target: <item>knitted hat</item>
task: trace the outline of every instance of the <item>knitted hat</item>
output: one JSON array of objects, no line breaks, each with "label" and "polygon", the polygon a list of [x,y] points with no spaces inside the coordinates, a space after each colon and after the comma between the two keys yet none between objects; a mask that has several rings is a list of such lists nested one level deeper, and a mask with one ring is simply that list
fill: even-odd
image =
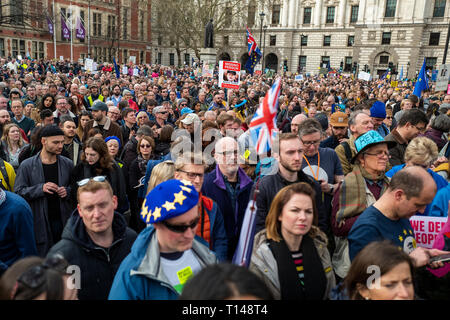
[{"label": "knitted hat", "polygon": [[148,193],[141,208],[140,217],[146,223],[152,224],[184,214],[198,204],[200,196],[190,181],[172,179],[161,183]]},{"label": "knitted hat", "polygon": [[386,106],[383,102],[379,101],[376,101],[372,106],[370,109],[370,116],[374,118],[386,119]]},{"label": "knitted hat", "polygon": [[121,143],[120,139],[116,136],[107,136],[109,137],[105,138],[105,143],[106,143],[110,140],[116,140],[118,142],[119,150],[121,147]]}]

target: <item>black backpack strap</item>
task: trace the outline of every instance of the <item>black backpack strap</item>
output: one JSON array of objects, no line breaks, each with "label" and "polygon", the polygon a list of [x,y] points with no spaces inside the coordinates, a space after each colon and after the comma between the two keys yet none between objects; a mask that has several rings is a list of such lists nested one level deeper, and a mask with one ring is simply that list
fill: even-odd
[{"label": "black backpack strap", "polygon": [[347,141],[343,141],[345,142],[342,142],[342,144],[344,148],[346,157],[349,162],[350,164],[351,162],[352,157],[352,153],[350,147],[350,146]]},{"label": "black backpack strap", "polygon": [[[10,185],[10,182],[9,177],[7,171],[5,167],[5,163],[3,159],[0,158],[0,168],[1,174],[2,174],[7,186],[8,189],[9,187],[9,191],[12,191],[12,189]],[[0,187],[4,188],[3,187],[3,184],[0,183]]]}]

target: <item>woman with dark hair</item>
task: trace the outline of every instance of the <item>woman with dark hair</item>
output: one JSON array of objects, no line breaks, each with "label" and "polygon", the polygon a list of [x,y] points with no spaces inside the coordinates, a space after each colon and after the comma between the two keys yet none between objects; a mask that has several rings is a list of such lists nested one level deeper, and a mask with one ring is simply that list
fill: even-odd
[{"label": "woman with dark hair", "polygon": [[56,102],[55,98],[52,94],[48,93],[44,95],[40,101],[40,102],[37,107],[38,107],[39,111],[41,111],[45,109],[50,109],[53,113],[56,109]]},{"label": "woman with dark hair", "polygon": [[42,148],[41,137],[40,133],[44,126],[37,126],[33,132],[30,139],[30,144],[26,145],[20,152],[18,157],[19,165],[25,160],[37,154]]},{"label": "woman with dark hair", "polygon": [[281,189],[273,200],[266,221],[266,228],[256,234],[249,269],[257,274],[268,286],[275,299],[292,300],[317,300],[328,299],[331,290],[335,285],[335,278],[331,263],[331,259],[327,247],[327,237],[318,227],[318,213],[315,201],[315,193],[311,186],[304,182],[292,184]]},{"label": "woman with dark hair", "polygon": [[[77,288],[69,288],[67,284],[70,283],[69,278],[70,275],[66,271],[69,264],[61,255],[52,255],[45,259],[32,257],[22,259],[13,264],[8,271],[13,275],[15,274],[17,279],[13,288],[9,291],[11,300],[77,300]],[[24,264],[29,266],[25,269],[22,260],[33,260]]]},{"label": "woman with dark hair", "polygon": [[[386,240],[385,241],[373,242],[369,244],[357,254],[352,263],[349,271],[344,281],[343,289],[342,293],[346,294],[350,300],[414,300],[414,266],[410,256]],[[379,278],[372,277],[375,273],[379,275]]]},{"label": "woman with dark hair", "polygon": [[228,263],[210,265],[206,267],[193,277],[187,281],[179,298],[181,300],[261,300],[272,300],[273,297],[265,283],[253,273],[246,268]]},{"label": "woman with dark hair", "polygon": [[97,176],[105,176],[107,181],[109,182],[113,190],[113,194],[118,197],[118,206],[117,211],[123,213],[127,210],[129,206],[126,194],[126,183],[124,175],[120,167],[112,158],[109,153],[107,145],[102,138],[93,137],[88,139],[84,145],[84,149],[81,157],[81,161],[73,168],[71,175],[72,198],[75,205],[76,203],[76,196],[78,188],[77,182],[87,178],[91,178]]},{"label": "woman with dark hair", "polygon": [[83,141],[84,135],[84,129],[87,123],[88,122],[93,119],[92,113],[87,110],[82,110],[79,116],[79,121],[76,133],[79,139],[79,141]]},{"label": "woman with dark hair", "polygon": [[428,138],[435,142],[437,146],[439,152],[443,148],[448,141],[447,135],[450,130],[450,117],[445,114],[440,114],[431,120],[430,128],[426,130],[426,132],[422,135]]},{"label": "woman with dark hair", "polygon": [[154,153],[156,157],[161,158],[169,153],[170,151],[171,142],[172,138],[172,134],[174,130],[173,126],[169,125],[166,125],[161,128],[161,132],[158,141],[155,146]]}]

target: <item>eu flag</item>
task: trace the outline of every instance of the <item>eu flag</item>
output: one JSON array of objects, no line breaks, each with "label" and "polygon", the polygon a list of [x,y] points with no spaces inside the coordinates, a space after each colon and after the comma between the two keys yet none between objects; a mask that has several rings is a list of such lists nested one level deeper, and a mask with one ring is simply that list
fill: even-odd
[{"label": "eu flag", "polygon": [[115,69],[116,77],[116,78],[120,78],[120,73],[119,68],[116,62],[115,57],[113,57],[113,61]]},{"label": "eu flag", "polygon": [[428,80],[426,72],[426,62],[424,58],[424,61],[418,77],[418,79],[415,85],[413,94],[420,98],[423,90],[429,89],[429,87]]},{"label": "eu flag", "polygon": [[260,60],[262,55],[257,53],[255,50],[248,59],[245,65],[245,69],[252,75],[253,75],[255,66],[257,65]]}]

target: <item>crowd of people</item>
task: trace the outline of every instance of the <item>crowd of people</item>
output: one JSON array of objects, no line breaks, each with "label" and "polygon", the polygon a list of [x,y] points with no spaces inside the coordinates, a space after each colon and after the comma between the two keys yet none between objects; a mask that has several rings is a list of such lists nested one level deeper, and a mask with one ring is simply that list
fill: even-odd
[{"label": "crowd of people", "polygon": [[[364,81],[347,74],[309,76],[300,81],[285,72],[273,76],[242,74],[238,90],[218,87],[217,67],[212,77],[203,77],[199,66],[178,68],[155,65],[136,65],[139,75],[115,73],[114,66],[104,63],[94,72],[88,72],[78,63],[12,59],[2,57],[0,63],[0,300],[62,300],[223,299],[350,300],[432,299],[450,296],[450,264],[431,259],[450,252],[450,222],[441,229],[442,242],[430,249],[418,246],[409,219],[413,216],[448,217],[450,194],[449,142],[450,120],[450,95],[430,89],[417,96],[413,94],[414,80],[398,81],[395,88],[388,79]],[[277,136],[269,153],[258,156],[249,129],[253,116],[277,77],[281,77],[282,84],[276,117]],[[248,210],[255,210],[254,232],[250,232],[252,252],[246,265],[233,265]],[[373,265],[379,268],[379,285],[369,285]]]}]

